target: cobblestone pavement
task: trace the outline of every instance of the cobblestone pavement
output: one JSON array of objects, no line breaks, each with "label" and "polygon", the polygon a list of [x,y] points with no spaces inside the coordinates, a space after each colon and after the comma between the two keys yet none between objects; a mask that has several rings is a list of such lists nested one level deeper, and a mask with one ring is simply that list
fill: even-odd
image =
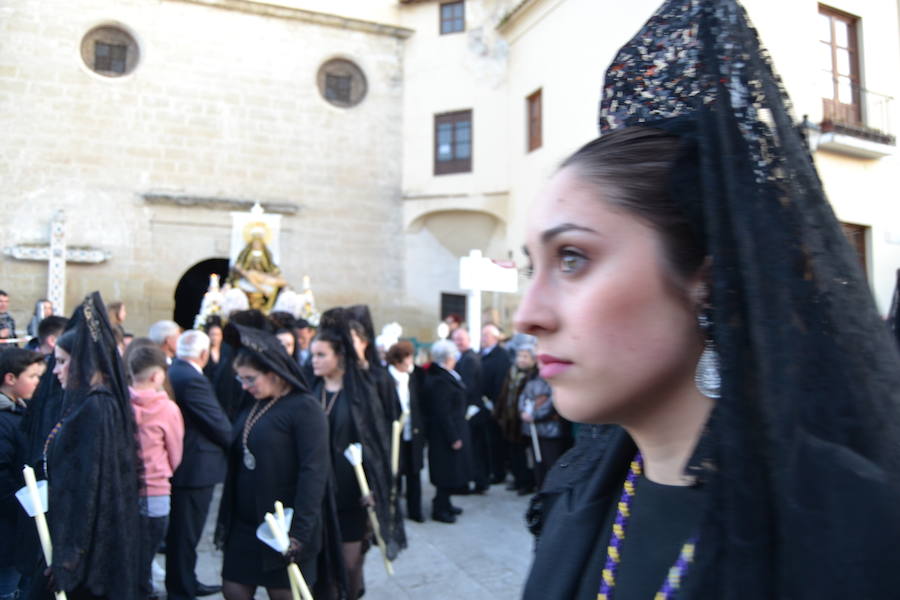
[{"label": "cobblestone pavement", "polygon": [[[529,500],[504,489],[504,485],[494,485],[486,495],[454,497],[452,502],[465,510],[455,525],[450,525],[429,520],[422,524],[406,520],[408,547],[394,563],[395,576],[387,577],[378,547],[369,551],[365,565],[366,587],[365,600],[446,600],[462,598],[469,600],[514,600],[520,598],[522,585],[530,563],[532,539],[525,526],[523,516]],[[212,545],[212,531],[218,500],[217,491],[204,535],[199,547],[198,576],[203,583],[220,582],[221,555]],[[424,513],[429,516],[433,488],[423,481]],[[260,589],[255,598],[262,600],[268,596]],[[157,563],[164,565],[163,556],[157,556]],[[222,600],[221,594],[206,598]],[[158,579],[159,588],[165,588]]]}]

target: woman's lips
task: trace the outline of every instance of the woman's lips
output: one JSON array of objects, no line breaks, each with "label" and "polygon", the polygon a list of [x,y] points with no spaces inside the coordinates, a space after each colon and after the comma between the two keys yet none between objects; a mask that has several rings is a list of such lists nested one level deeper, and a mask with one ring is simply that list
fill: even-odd
[{"label": "woman's lips", "polygon": [[549,355],[540,354],[538,358],[540,365],[540,377],[547,379],[560,375],[571,367],[574,364],[570,361]]}]

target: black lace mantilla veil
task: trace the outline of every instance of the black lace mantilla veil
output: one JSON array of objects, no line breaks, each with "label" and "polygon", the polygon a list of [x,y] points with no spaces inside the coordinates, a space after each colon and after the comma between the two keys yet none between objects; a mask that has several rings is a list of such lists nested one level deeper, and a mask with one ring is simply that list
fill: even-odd
[{"label": "black lace mantilla veil", "polygon": [[237,329],[239,336],[239,342],[236,349],[245,348],[250,351],[271,370],[298,391],[306,393],[310,391],[299,364],[293,358],[288,355],[283,346],[272,333],[251,327],[235,324],[231,324]]},{"label": "black lace mantilla veil", "polygon": [[[100,293],[95,292],[85,298],[68,323],[66,332],[74,331],[66,388],[63,393],[59,430],[48,445],[49,521],[53,543],[53,571],[57,586],[64,590],[82,589],[102,597],[126,600],[138,599],[141,574],[139,550],[144,522],[140,515],[140,480],[143,470],[138,452],[139,443],[123,367]],[[37,590],[44,582],[37,581],[33,587]]]},{"label": "black lace mantilla veil", "polygon": [[714,411],[712,434],[716,476],[709,482],[710,507],[700,535],[697,562],[688,578],[696,581],[695,598],[879,598],[898,597],[898,488],[900,460],[900,373],[897,349],[875,307],[867,282],[828,202],[784,89],[743,8],[734,0],[671,0],[663,4],[641,30],[618,54],[606,74],[599,119],[601,132],[638,123],[667,130],[684,138],[682,156],[675,169],[672,190],[703,237],[712,260],[711,294],[715,340],[721,356],[723,394]]}]

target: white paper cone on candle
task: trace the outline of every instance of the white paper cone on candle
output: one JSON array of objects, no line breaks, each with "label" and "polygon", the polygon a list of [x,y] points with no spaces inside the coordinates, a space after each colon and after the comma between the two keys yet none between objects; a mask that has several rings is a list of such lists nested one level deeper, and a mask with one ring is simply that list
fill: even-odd
[{"label": "white paper cone on candle", "polygon": [[[264,522],[257,530],[257,538],[282,554],[286,553],[290,547],[290,542],[288,531],[293,514],[292,509],[284,509],[280,502],[276,502],[276,509],[277,517],[271,513],[266,513]],[[287,568],[291,587],[293,600],[314,600],[298,566],[294,563],[290,563]]]},{"label": "white paper cone on candle", "polygon": [[391,464],[392,474],[395,478],[399,471],[399,456],[400,438],[403,426],[400,420],[392,422],[392,435],[391,458]]},{"label": "white paper cone on candle", "polygon": [[[367,482],[362,462],[362,447],[360,443],[353,443],[348,446],[344,453],[349,462],[353,465],[362,496],[364,497],[370,495],[370,489]],[[370,522],[377,543],[382,553],[385,568],[388,574],[392,576],[394,574],[391,562],[388,558],[386,545],[381,535],[380,528],[376,514],[372,506],[367,507]]]},{"label": "white paper cone on candle", "polygon": [[[46,489],[47,484],[43,481],[45,490],[43,498],[36,481],[33,469],[26,465],[23,469],[23,474],[28,492],[28,501],[33,512],[28,512],[35,520],[41,545],[46,563],[49,567],[52,563],[52,546],[50,534],[45,515],[46,505],[45,500],[47,496]],[[62,591],[57,591],[55,595],[56,600],[67,600],[66,592]],[[20,497],[19,492],[16,497]],[[27,511],[29,507],[25,507]]]}]

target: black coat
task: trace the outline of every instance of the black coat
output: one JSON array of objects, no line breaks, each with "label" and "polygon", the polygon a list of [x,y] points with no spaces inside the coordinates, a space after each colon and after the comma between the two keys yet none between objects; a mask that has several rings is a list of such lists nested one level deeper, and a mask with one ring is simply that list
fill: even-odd
[{"label": "black coat", "polygon": [[492,403],[496,404],[510,369],[512,361],[508,352],[497,343],[489,353],[481,357],[482,377],[482,395],[488,398]]},{"label": "black coat", "polygon": [[223,482],[226,474],[226,452],[231,442],[232,426],[216,397],[211,384],[192,364],[180,359],[175,359],[169,369],[169,378],[179,407],[184,418],[185,430],[182,461],[172,477],[172,485],[178,487],[203,487]]},{"label": "black coat", "polygon": [[425,370],[419,367],[415,367],[409,378],[409,384],[410,422],[412,430],[412,459],[411,464],[403,466],[404,472],[416,475],[423,468],[424,462],[423,458],[426,441],[426,431],[423,410],[426,376]]},{"label": "black coat", "polygon": [[[536,539],[534,560],[522,596],[523,600],[571,600],[584,597],[585,569],[600,539],[610,507],[619,500],[628,467],[636,451],[635,445],[621,427],[586,427],[585,434],[581,436],[576,446],[557,460],[548,476],[540,493],[533,499],[526,519]],[[588,594],[593,598],[597,592],[592,587]]]},{"label": "black coat", "polygon": [[[470,440],[465,416],[466,406],[466,392],[464,386],[449,371],[433,363],[428,369],[425,379],[425,400],[423,404],[427,433],[430,479],[434,486],[448,488],[461,488],[467,486],[470,477],[467,456]],[[457,440],[463,441],[463,448],[455,450],[450,446]]]},{"label": "black coat", "polygon": [[25,514],[14,493],[24,485],[22,470],[24,462],[25,440],[20,430],[23,411],[17,407],[6,410],[0,410],[0,541],[0,567],[8,567],[14,565],[16,530],[19,523],[24,520]]},{"label": "black coat", "polygon": [[483,410],[485,408],[482,397],[483,381],[483,377],[481,359],[473,350],[470,349],[462,353],[456,365],[455,370],[460,376],[465,389],[466,402],[467,406],[476,406]]},{"label": "black coat", "polygon": [[[294,513],[289,534],[302,544],[301,564],[316,556],[322,546],[323,503],[331,470],[329,452],[329,433],[325,415],[317,401],[309,394],[296,391],[282,398],[263,415],[252,428],[248,437],[248,446],[256,460],[256,468],[251,472],[243,468],[243,428],[249,413],[249,408],[242,411],[235,423],[234,439],[229,452],[229,471],[219,515],[219,542],[224,543],[236,517],[239,505],[253,507],[252,523],[263,523],[265,512],[274,512],[274,501],[279,500],[287,507],[294,508]],[[269,568],[274,568],[283,559],[274,551],[266,550],[264,562]]]}]

